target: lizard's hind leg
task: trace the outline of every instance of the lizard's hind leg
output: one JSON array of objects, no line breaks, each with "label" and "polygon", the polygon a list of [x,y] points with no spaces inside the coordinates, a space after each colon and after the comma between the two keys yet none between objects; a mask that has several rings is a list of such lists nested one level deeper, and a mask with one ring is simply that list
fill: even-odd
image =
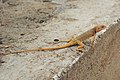
[{"label": "lizard's hind leg", "polygon": [[78,40],[76,41],[78,45],[79,43],[79,45],[76,50],[82,50],[80,49],[85,47],[84,46],[82,42]]}]

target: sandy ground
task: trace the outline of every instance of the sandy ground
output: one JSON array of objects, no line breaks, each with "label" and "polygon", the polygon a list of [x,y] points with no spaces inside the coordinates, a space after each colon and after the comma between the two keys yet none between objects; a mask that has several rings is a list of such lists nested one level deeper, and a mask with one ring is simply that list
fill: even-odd
[{"label": "sandy ground", "polygon": [[[49,47],[57,45],[64,44],[65,43],[61,43],[57,44],[52,41],[57,38],[60,39],[67,39],[77,34],[77,35],[82,33],[98,24],[104,24],[108,25],[117,20],[120,15],[120,1],[118,0],[84,0],[86,1],[80,0],[1,0],[0,3],[0,50],[1,54],[3,52],[7,53],[10,51],[12,51],[24,49],[29,49],[41,47]],[[66,67],[71,64],[72,61],[76,58],[81,55],[81,52],[76,51],[76,46],[68,48],[54,51],[52,51],[32,52],[28,53],[24,53],[12,54],[5,56],[1,56],[0,76],[0,80],[49,80],[60,71]],[[87,41],[85,45],[86,47],[84,51],[89,47],[89,41]],[[6,45],[11,45],[7,47],[6,46]]]}]

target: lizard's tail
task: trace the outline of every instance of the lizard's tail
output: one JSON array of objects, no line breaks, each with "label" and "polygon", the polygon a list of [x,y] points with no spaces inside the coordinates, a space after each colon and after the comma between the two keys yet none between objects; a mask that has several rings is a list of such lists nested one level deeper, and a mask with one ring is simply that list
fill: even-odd
[{"label": "lizard's tail", "polygon": [[69,47],[75,44],[73,41],[70,41],[70,42],[64,45],[58,46],[51,48],[40,48],[28,50],[19,50],[11,53],[16,53],[25,52],[38,51],[53,50],[55,50],[64,48]]}]

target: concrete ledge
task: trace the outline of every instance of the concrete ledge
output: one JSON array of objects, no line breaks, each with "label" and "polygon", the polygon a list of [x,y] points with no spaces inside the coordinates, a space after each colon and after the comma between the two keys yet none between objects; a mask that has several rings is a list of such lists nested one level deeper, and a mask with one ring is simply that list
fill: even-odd
[{"label": "concrete ledge", "polygon": [[97,42],[95,45],[95,51],[92,50],[94,49],[90,49],[87,53],[86,51],[85,54],[81,57],[80,57],[74,62],[73,62],[72,66],[70,66],[62,71],[63,72],[58,73],[58,75],[54,76],[53,79],[56,80],[119,80],[120,78],[120,48],[120,24],[119,22],[109,26],[109,30],[108,28],[107,31],[103,34],[101,36],[96,42]]}]

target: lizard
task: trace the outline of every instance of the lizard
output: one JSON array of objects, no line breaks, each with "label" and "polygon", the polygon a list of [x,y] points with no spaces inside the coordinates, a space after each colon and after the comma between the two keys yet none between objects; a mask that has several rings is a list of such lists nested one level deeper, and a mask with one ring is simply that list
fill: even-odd
[{"label": "lizard", "polygon": [[82,34],[72,38],[73,39],[71,39],[66,42],[69,42],[63,45],[54,47],[46,48],[39,48],[27,50],[18,50],[11,53],[15,53],[25,52],[38,51],[43,51],[50,50],[48,51],[54,50],[66,48],[77,44],[80,45],[76,48],[79,49],[84,48],[84,46],[82,42],[85,40],[91,38],[89,37],[93,37],[92,46],[93,48],[94,46],[94,42],[96,33],[101,31],[102,30],[106,28],[106,26],[104,25],[96,25],[96,26],[89,30],[83,33]]}]

